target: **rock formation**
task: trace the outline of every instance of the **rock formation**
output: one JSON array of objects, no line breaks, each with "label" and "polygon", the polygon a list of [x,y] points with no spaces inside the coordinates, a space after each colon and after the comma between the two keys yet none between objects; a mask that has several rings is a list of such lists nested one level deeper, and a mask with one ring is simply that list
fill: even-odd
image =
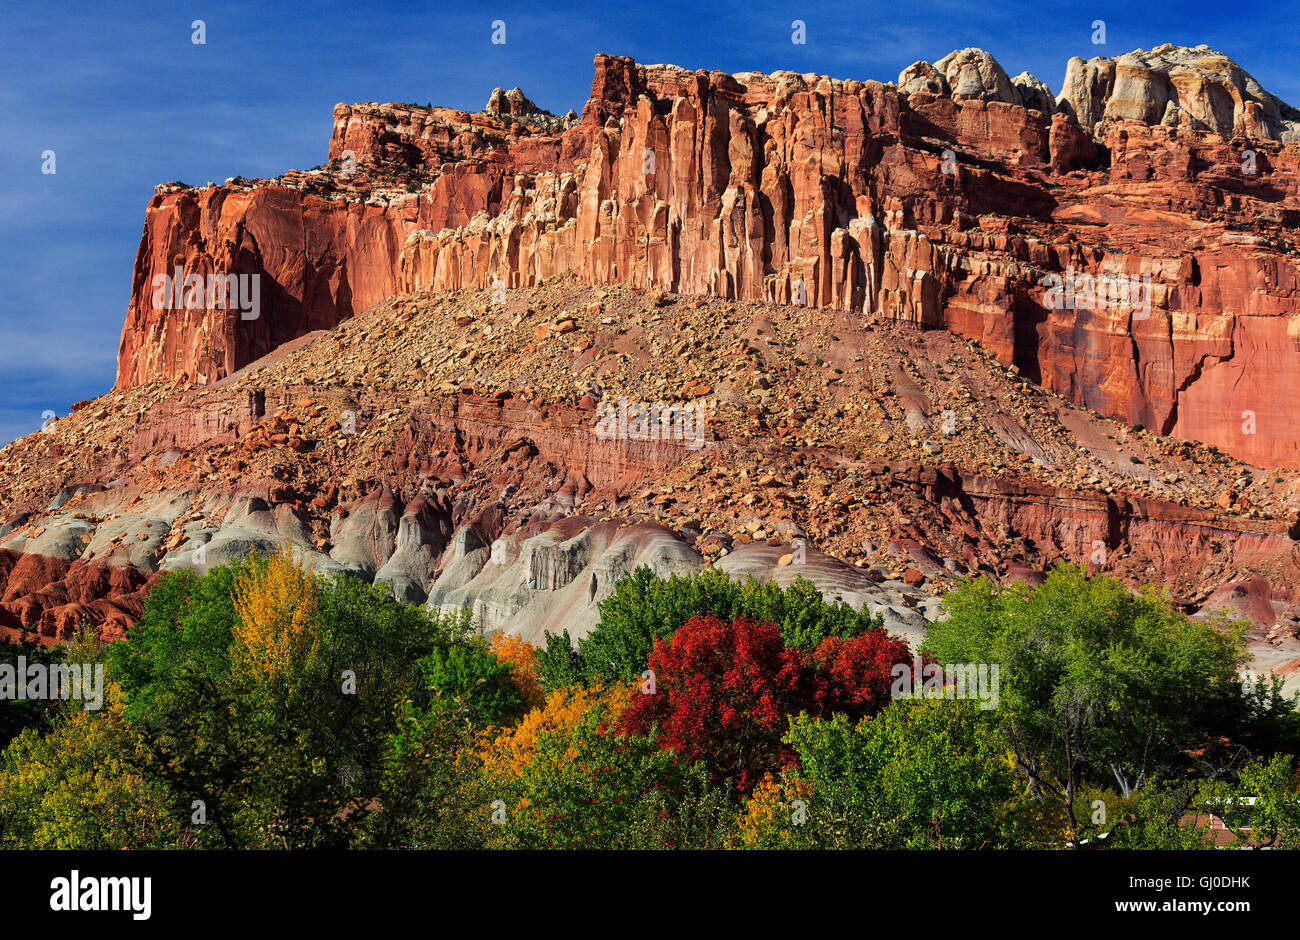
[{"label": "rock formation", "polygon": [[1131,122],[1212,132],[1226,141],[1239,137],[1274,140],[1286,143],[1300,141],[1300,113],[1267,92],[1231,59],[1203,45],[1192,48],[1164,44],[1150,51],[1138,50],[1115,58],[1099,57],[1086,61],[1076,56],[1069,61],[1059,102],[1089,132],[1106,122]]},{"label": "rock formation", "polygon": [[[581,123],[538,117],[522,92],[494,93],[487,114],[375,104],[336,107],[329,167],[269,181],[195,189],[162,188],[149,205],[119,357],[119,389],[161,377],[211,383],[303,333],[332,326],[401,291],[530,286],[566,272],[586,282],[830,307],[912,328],[944,327],[980,342],[1033,380],[1089,408],[1177,436],[1204,441],[1261,465],[1282,464],[1300,457],[1290,415],[1298,409],[1295,226],[1300,153],[1290,146],[1294,114],[1229,60],[1206,48],[1161,47],[1112,59],[1071,60],[1056,115],[1045,85],[1028,75],[1013,79],[983,50],[966,49],[904,70],[896,86],[789,73],[725,75],[601,56]],[[186,274],[261,274],[260,317],[245,320],[234,310],[153,309],[153,284],[179,267]],[[1100,280],[1120,276],[1150,291],[1147,303],[1048,304],[1044,278]]]},{"label": "rock formation", "polygon": [[494,89],[484,110],[485,114],[519,117],[545,113],[532,101],[526,97],[521,89],[517,86],[507,91],[499,87]]},{"label": "rock formation", "polygon": [[974,48],[952,51],[935,64],[935,69],[945,77],[945,84],[952,98],[957,101],[970,100],[995,101],[1018,105],[1022,104],[1021,96],[999,63],[985,50]]},{"label": "rock formation", "polygon": [[[907,67],[894,84],[790,74],[696,72],[601,55],[582,118],[544,113],[518,89],[494,91],[484,113],[378,103],[336,106],[327,165],[271,180],[160,186],[147,210],[113,392],[0,452],[10,491],[0,497],[0,629],[62,640],[84,619],[117,636],[137,617],[151,578],[287,544],[313,569],[375,580],[406,601],[473,609],[483,629],[584,632],[616,578],[643,563],[664,574],[711,566],[784,582],[805,575],[826,594],[880,611],[893,631],[918,637],[957,577],[1034,581],[1060,560],[1167,588],[1188,610],[1248,617],[1257,663],[1294,673],[1300,653],[1300,490],[1277,466],[1300,459],[1300,334],[1296,114],[1217,52],[1166,46],[1113,59],[1071,60],[1061,96],[974,48]],[[628,402],[697,419],[691,434],[627,432]],[[257,284],[256,303],[184,302],[194,284]],[[621,433],[599,430],[618,413]]]}]

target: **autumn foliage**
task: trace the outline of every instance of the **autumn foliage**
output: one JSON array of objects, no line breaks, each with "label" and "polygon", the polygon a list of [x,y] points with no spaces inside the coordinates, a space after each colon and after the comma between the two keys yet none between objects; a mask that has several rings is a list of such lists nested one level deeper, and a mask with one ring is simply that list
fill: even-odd
[{"label": "autumn foliage", "polygon": [[603,722],[616,722],[631,698],[631,688],[628,684],[616,683],[608,686],[586,687],[569,687],[545,693],[543,705],[532,710],[513,728],[500,734],[484,756],[484,765],[491,772],[517,773],[529,764],[535,754],[539,737],[544,734],[572,732],[587,712],[598,710]]},{"label": "autumn foliage", "polygon": [[873,715],[891,700],[892,669],[895,664],[912,664],[912,658],[905,641],[890,635],[885,630],[872,630],[851,639],[828,637],[817,646],[812,655],[816,687],[816,714],[841,712],[854,716]]},{"label": "autumn foliage", "polygon": [[318,634],[319,594],[313,575],[295,563],[286,546],[267,558],[251,562],[235,581],[233,593],[234,609],[237,615],[232,648],[232,665],[246,673],[266,679],[285,677],[309,658]]},{"label": "autumn foliage", "polygon": [[811,789],[808,783],[795,776],[779,780],[767,775],[759,782],[745,803],[738,819],[737,829],[741,845],[750,848],[785,848],[791,845],[790,828],[793,806],[796,800],[807,801]]},{"label": "autumn foliage", "polygon": [[[64,651],[43,653],[27,644],[0,651],[0,662],[105,662],[107,708],[91,712],[72,700],[0,713],[0,821],[0,848],[214,848],[823,849],[1060,847],[1106,834],[1109,847],[1193,848],[1210,844],[1200,818],[1213,808],[1239,837],[1281,848],[1300,845],[1293,741],[1300,741],[1300,718],[1276,685],[1246,694],[1235,681],[1236,649],[1209,624],[1192,623],[1160,599],[1136,597],[1124,586],[1066,571],[1035,590],[972,584],[948,595],[948,619],[930,628],[927,648],[913,652],[865,612],[823,604],[810,586],[729,588],[722,580],[632,578],[603,610],[599,636],[575,649],[564,634],[539,651],[519,637],[475,630],[471,609],[440,613],[352,577],[317,577],[285,550],[208,570],[167,572],[148,590],[144,615],[122,642],[103,647],[87,633]],[[1156,733],[1180,733],[1206,767],[1229,747],[1261,755],[1223,778],[1202,779],[1179,763],[1127,795],[1114,790],[1114,767],[1095,777],[1097,746],[1119,759]],[[894,695],[896,680],[915,668],[919,662],[1000,664],[1001,687],[990,702]],[[1092,740],[1071,814],[1027,768],[1064,773],[1054,731],[1062,700]],[[1198,725],[1198,710],[1164,701],[1192,686],[1202,695],[1217,683],[1227,697],[1224,710]],[[1098,799],[1107,807],[1104,820],[1087,816]]]},{"label": "autumn foliage", "polygon": [[797,712],[807,698],[805,669],[799,653],[785,648],[778,626],[743,619],[727,622],[715,617],[696,617],[689,620],[667,641],[657,640],[648,662],[654,677],[654,693],[638,695],[624,715],[624,727],[633,734],[645,734],[658,725],[660,747],[671,748],[684,761],[705,760],[715,777],[736,777],[740,788],[748,790],[765,774],[794,757],[778,740],[786,727],[786,716]]},{"label": "autumn foliage", "polygon": [[653,693],[637,695],[623,717],[623,727],[632,734],[646,734],[657,726],[659,746],[672,749],[683,761],[703,761],[715,779],[731,778],[746,793],[765,775],[795,762],[795,754],[780,740],[788,726],[788,718],[803,712],[819,716],[832,709],[860,717],[872,714],[889,700],[890,670],[895,663],[911,663],[906,644],[888,637],[883,630],[873,630],[852,639],[827,638],[812,652],[786,648],[779,626],[741,618],[730,622],[713,617],[694,617],[667,640],[657,640],[648,662],[655,684]]},{"label": "autumn foliage", "polygon": [[508,634],[503,631],[497,631],[491,638],[491,651],[500,662],[508,664],[512,669],[512,676],[527,706],[531,709],[543,705],[545,698],[539,681],[537,660],[534,647],[517,634]]}]

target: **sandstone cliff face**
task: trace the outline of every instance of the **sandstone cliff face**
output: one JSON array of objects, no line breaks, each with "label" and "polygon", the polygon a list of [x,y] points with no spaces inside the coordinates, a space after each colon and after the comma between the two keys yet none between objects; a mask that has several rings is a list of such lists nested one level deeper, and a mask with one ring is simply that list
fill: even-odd
[{"label": "sandstone cliff face", "polygon": [[1294,142],[1300,140],[1300,113],[1261,88],[1255,80],[1228,57],[1203,45],[1191,49],[1165,44],[1150,51],[1138,50],[1116,58],[1098,57],[1085,61],[1077,56],[1069,60],[1059,104],[1090,131],[1103,121],[1128,121],[1210,131],[1227,140],[1239,136]]},{"label": "sandstone cliff face", "polygon": [[[1205,49],[1162,48],[1109,60],[1072,60],[1058,105],[1032,75],[1011,79],[986,52],[968,49],[906,69],[896,86],[789,73],[725,75],[598,55],[591,96],[578,123],[531,113],[524,97],[493,96],[498,113],[478,114],[396,105],[337,106],[328,169],[257,185],[160,192],[150,204],[119,356],[119,389],[159,377],[213,382],[294,337],[338,323],[402,291],[529,287],[560,274],[591,283],[831,308],[905,328],[946,328],[983,344],[1028,377],[1080,404],[1166,433],[1204,441],[1261,465],[1300,459],[1291,415],[1300,409],[1300,319],[1294,227],[1300,213],[1300,151],[1290,145],[1294,114],[1227,59]],[[261,273],[262,315],[248,322],[233,311],[153,310],[148,287],[179,264],[188,273]],[[1150,280],[1149,303],[1051,305],[1042,280],[1048,275]]]},{"label": "sandstone cliff face", "polygon": [[935,69],[943,74],[952,97],[957,100],[977,99],[1019,104],[1023,102],[1018,90],[997,61],[985,50],[970,48],[955,51],[936,62]]}]

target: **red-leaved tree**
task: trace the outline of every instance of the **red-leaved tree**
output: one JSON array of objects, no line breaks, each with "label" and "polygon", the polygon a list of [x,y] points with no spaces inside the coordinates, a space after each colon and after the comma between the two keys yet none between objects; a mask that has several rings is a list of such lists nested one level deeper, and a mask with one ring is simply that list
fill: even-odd
[{"label": "red-leaved tree", "polygon": [[897,664],[912,665],[912,656],[905,641],[889,635],[885,630],[872,630],[852,638],[828,637],[817,646],[812,655],[817,701],[808,710],[817,714],[844,712],[854,719],[874,714],[888,703],[893,679],[893,667]]},{"label": "red-leaved tree", "polygon": [[785,648],[780,629],[775,625],[742,619],[729,623],[712,616],[690,618],[667,640],[656,640],[648,665],[655,675],[656,688],[652,694],[634,694],[632,704],[623,714],[624,727],[633,734],[647,734],[657,724],[660,747],[673,749],[685,761],[703,760],[716,778],[733,777],[746,792],[766,773],[794,759],[793,752],[779,742],[787,727],[786,716],[796,712],[807,696],[804,662],[798,652]]},{"label": "red-leaved tree", "polygon": [[655,688],[652,694],[636,693],[621,719],[624,731],[644,735],[657,726],[659,747],[672,749],[682,761],[703,761],[715,779],[731,778],[746,793],[765,775],[795,761],[795,754],[780,739],[788,728],[787,717],[806,711],[819,716],[840,710],[855,718],[875,713],[888,699],[893,663],[912,663],[906,644],[878,629],[848,640],[828,639],[811,652],[786,649],[778,625],[742,619],[729,623],[715,617],[692,617],[667,640],[657,640],[647,663],[654,674]]}]

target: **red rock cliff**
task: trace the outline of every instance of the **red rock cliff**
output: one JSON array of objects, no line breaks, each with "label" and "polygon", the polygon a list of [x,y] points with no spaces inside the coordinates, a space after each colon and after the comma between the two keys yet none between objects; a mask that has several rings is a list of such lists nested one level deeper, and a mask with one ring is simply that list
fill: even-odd
[{"label": "red rock cliff", "polygon": [[[237,181],[201,190],[162,186],[149,205],[119,357],[119,389],[163,377],[210,383],[305,332],[335,324],[400,291],[534,285],[553,275],[572,274],[582,281],[832,307],[912,328],[943,327],[980,342],[1031,379],[1085,406],[1166,433],[1204,441],[1257,464],[1279,464],[1300,458],[1291,415],[1300,409],[1300,276],[1294,226],[1300,218],[1300,160],[1290,111],[1217,52],[1162,47],[1138,58],[1071,63],[1059,105],[1032,75],[1009,80],[988,54],[973,49],[909,67],[894,85],[789,73],[725,75],[597,55],[592,93],[580,120],[373,104],[335,107],[329,167],[256,183]],[[154,309],[154,278],[180,267],[188,274],[260,274],[258,318],[242,319],[238,310]],[[1065,275],[1119,275],[1150,286],[1149,304],[1126,301],[1052,308],[1043,278]],[[1231,91],[1235,116],[1209,122],[1215,89]]]}]

